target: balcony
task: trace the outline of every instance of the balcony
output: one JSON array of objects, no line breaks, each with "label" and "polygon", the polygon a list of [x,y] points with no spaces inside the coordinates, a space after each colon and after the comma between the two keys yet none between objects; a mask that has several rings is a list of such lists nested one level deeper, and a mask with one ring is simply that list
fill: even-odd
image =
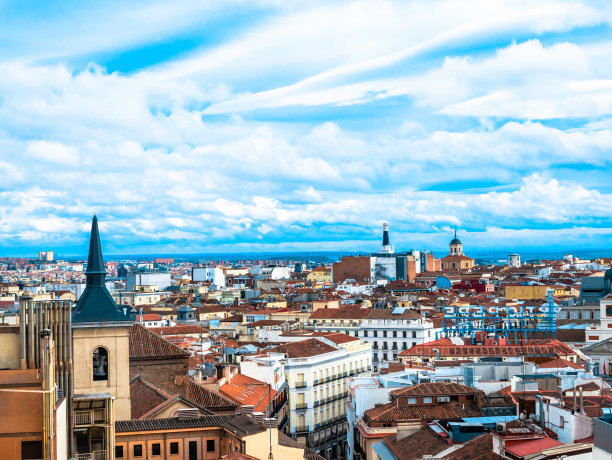
[{"label": "balcony", "polygon": [[75,426],[89,426],[97,424],[103,424],[107,423],[105,413],[105,409],[92,409],[88,410],[79,410],[75,411]]},{"label": "balcony", "polygon": [[76,456],[76,460],[106,460],[110,457],[107,456],[107,451],[105,450],[97,450],[90,453],[77,453]]},{"label": "balcony", "polygon": [[309,432],[310,430],[309,426],[297,426],[294,428],[294,432],[296,433],[305,432]]},{"label": "balcony", "polygon": [[299,403],[295,405],[296,410],[300,410],[307,409],[308,407],[308,403]]},{"label": "balcony", "polygon": [[303,388],[307,387],[307,383],[304,381],[300,381],[295,383],[295,388]]}]

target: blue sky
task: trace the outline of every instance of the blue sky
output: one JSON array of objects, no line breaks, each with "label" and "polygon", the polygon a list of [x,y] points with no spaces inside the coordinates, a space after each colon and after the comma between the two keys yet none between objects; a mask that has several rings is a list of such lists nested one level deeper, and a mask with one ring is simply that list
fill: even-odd
[{"label": "blue sky", "polygon": [[182,253],[259,251],[372,250],[378,246],[381,221],[389,220],[395,249],[444,249],[456,225],[466,249],[509,249],[608,248],[612,246],[612,9],[608,1],[373,1],[299,2],[268,1],[182,2],[0,2],[0,222],[0,254],[23,254],[46,248],[68,255],[84,253],[91,214],[98,213],[107,253]]}]

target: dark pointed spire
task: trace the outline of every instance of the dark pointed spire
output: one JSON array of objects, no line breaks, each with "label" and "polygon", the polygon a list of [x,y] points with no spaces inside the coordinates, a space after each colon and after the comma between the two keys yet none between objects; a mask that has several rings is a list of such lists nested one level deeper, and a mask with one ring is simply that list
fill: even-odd
[{"label": "dark pointed spire", "polygon": [[85,323],[102,323],[132,321],[129,315],[131,307],[126,307],[124,312],[120,309],[112,298],[105,285],[106,273],[103,260],[97,218],[95,214],[92,220],[88,259],[88,264],[86,272],[86,287],[77,304],[73,312],[72,324]]},{"label": "dark pointed spire", "polygon": [[103,285],[106,277],[106,271],[104,267],[97,218],[95,214],[92,220],[90,239],[88,258],[88,263],[86,272],[87,278],[87,284]]}]

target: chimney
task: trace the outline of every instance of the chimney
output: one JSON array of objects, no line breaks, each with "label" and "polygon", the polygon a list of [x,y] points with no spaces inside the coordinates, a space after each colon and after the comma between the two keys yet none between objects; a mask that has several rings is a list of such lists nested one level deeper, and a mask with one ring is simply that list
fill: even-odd
[{"label": "chimney", "polygon": [[139,308],[139,320],[140,324],[143,324],[143,308]]},{"label": "chimney", "polygon": [[580,412],[584,414],[583,397],[583,389],[581,386],[579,390],[580,392]]},{"label": "chimney", "polygon": [[563,393],[562,386],[558,386],[559,394],[560,403],[560,407],[564,407],[565,406],[563,397]]},{"label": "chimney", "polygon": [[201,384],[202,380],[202,371],[200,367],[199,366],[196,370],[194,379],[195,383],[200,384]]}]

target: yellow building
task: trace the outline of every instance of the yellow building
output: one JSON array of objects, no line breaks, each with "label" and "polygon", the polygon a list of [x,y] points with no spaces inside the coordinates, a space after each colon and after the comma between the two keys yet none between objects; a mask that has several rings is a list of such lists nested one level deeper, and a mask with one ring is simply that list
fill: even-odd
[{"label": "yellow building", "polygon": [[325,267],[322,265],[317,267],[316,267],[310,271],[305,279],[312,284],[332,284],[332,276],[331,269]]},{"label": "yellow building", "polygon": [[549,289],[553,289],[553,296],[575,295],[576,290],[572,291],[571,289],[566,292],[567,288],[561,285],[548,286],[542,285],[507,285],[505,288],[505,296],[507,300],[525,300],[538,299],[543,300],[547,298],[547,293]]}]

